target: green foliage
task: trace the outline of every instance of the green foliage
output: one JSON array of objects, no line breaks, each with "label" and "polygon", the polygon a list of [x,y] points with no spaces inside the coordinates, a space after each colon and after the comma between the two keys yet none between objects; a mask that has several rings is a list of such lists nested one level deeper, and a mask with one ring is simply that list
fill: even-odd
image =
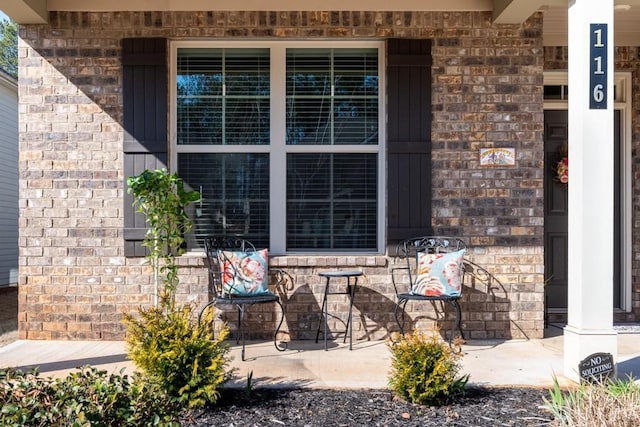
[{"label": "green foliage", "polygon": [[148,227],[143,245],[149,250],[147,257],[151,263],[154,271],[154,281],[157,287],[159,275],[163,275],[164,288],[161,294],[161,300],[164,307],[169,308],[174,301],[173,296],[178,284],[178,270],[174,259],[184,253],[184,234],[190,230],[192,225],[190,220],[185,211],[186,205],[200,199],[200,194],[196,191],[185,191],[182,179],[175,174],[170,174],[164,169],[151,170],[146,170],[137,176],[129,177],[127,181],[129,193],[133,194],[135,208],[146,216]]},{"label": "green foliage", "polygon": [[0,20],[0,68],[4,69],[9,74],[17,78],[18,72],[18,42],[17,38],[18,32],[18,27],[15,22],[8,20]]},{"label": "green foliage", "polygon": [[608,393],[615,397],[620,396],[624,396],[636,394],[640,398],[640,382],[636,382],[632,377],[628,377],[626,380],[612,379],[606,382],[606,386]]},{"label": "green foliage", "polygon": [[78,371],[71,373],[64,379],[42,378],[35,372],[24,373],[18,370],[0,370],[0,424],[6,426],[178,426],[178,407],[172,405],[161,391],[148,386],[137,376],[132,378],[126,375],[118,374],[107,375],[106,371],[85,367]]},{"label": "green foliage", "polygon": [[551,412],[559,426],[576,427],[590,425],[607,427],[630,426],[640,425],[640,386],[631,377],[626,380],[610,379],[593,383],[582,383],[576,388],[563,391],[555,377],[553,377],[554,385],[550,393],[549,399],[544,399],[544,407]]},{"label": "green foliage", "polygon": [[154,271],[154,281],[157,286],[159,274],[163,275],[164,288],[161,294],[162,305],[138,309],[138,316],[125,313],[124,318],[127,329],[127,350],[129,356],[141,371],[147,381],[167,393],[172,404],[197,408],[216,402],[219,396],[218,388],[227,378],[226,370],[228,348],[223,342],[228,333],[228,327],[223,329],[215,340],[210,329],[214,310],[209,310],[202,322],[195,322],[191,306],[175,307],[175,293],[178,283],[178,270],[174,259],[183,253],[184,235],[191,227],[191,223],[185,211],[186,206],[200,198],[198,191],[185,191],[183,181],[175,174],[170,174],[164,169],[151,171],[147,170],[137,176],[128,178],[129,192],[134,195],[134,206],[145,215],[149,227],[143,244],[149,251],[147,258],[151,261]]},{"label": "green foliage", "polygon": [[252,370],[248,373],[247,378],[247,382],[245,388],[245,395],[250,398],[253,391],[254,386],[253,381],[253,370]]},{"label": "green foliage", "polygon": [[456,378],[460,369],[459,360],[462,354],[454,352],[450,346],[434,335],[428,337],[424,334],[417,332],[403,336],[398,342],[388,344],[392,354],[391,373],[389,380],[389,386],[396,394],[414,403],[430,405],[448,401],[457,395],[463,393],[468,379],[468,375]]},{"label": "green foliage", "polygon": [[223,342],[228,333],[228,328],[224,328],[215,340],[209,327],[214,310],[207,311],[202,322],[194,322],[190,307],[186,306],[182,309],[165,312],[157,307],[139,310],[140,318],[125,314],[124,318],[128,333],[126,341],[128,355],[141,370],[146,379],[166,392],[174,403],[192,408],[198,408],[210,403],[215,403],[219,396],[218,387],[228,379],[226,372],[228,347]]},{"label": "green foliage", "polygon": [[[578,393],[569,391],[565,394],[559,384],[557,377],[553,376],[554,387],[550,391],[550,395],[549,399],[544,399],[545,406],[553,415],[555,419],[561,423],[565,422],[566,420],[565,412],[567,408],[576,405],[578,394],[582,393],[579,388]],[[581,387],[582,391],[583,387]]]}]

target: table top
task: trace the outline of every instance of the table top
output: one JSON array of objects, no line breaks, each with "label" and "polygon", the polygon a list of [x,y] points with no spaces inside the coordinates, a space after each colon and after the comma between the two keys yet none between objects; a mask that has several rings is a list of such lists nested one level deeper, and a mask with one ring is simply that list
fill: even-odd
[{"label": "table top", "polygon": [[362,271],[341,271],[337,270],[339,271],[329,271],[317,273],[320,275],[318,276],[327,277],[352,277],[359,276],[363,275]]}]

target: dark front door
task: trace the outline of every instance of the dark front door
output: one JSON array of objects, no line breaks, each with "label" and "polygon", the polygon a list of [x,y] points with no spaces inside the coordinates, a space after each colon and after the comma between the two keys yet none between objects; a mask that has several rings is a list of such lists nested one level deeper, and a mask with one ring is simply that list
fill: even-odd
[{"label": "dark front door", "polygon": [[544,160],[545,168],[544,200],[545,214],[544,240],[545,248],[545,296],[548,308],[557,309],[567,307],[567,287],[568,209],[568,194],[567,185],[557,181],[555,170],[558,163],[567,147],[568,137],[568,114],[566,110],[545,110],[544,142],[545,156]]},{"label": "dark front door", "polygon": [[[568,206],[568,192],[567,185],[558,181],[556,174],[556,165],[566,151],[568,138],[568,112],[564,110],[545,110],[544,117],[545,128],[544,132],[545,162],[544,204],[545,218],[544,236],[545,287],[545,296],[548,309],[567,309],[567,290]],[[620,225],[621,221],[620,196],[620,111],[616,109],[614,119],[614,150],[614,251],[613,255],[614,261],[614,307],[620,307],[621,269]],[[593,242],[594,250],[598,248],[597,242]]]}]

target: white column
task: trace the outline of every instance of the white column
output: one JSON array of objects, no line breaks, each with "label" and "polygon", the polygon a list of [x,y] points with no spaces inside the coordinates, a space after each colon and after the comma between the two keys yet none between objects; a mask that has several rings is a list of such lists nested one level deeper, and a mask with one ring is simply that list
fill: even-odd
[{"label": "white column", "polygon": [[[586,356],[598,352],[611,353],[617,362],[617,335],[613,328],[613,244],[614,240],[613,167],[613,79],[614,75],[613,0],[574,0],[568,3],[568,25],[569,140],[568,231],[568,324],[564,330],[564,373],[569,379],[579,380],[578,365]],[[590,104],[602,94],[592,80],[593,75],[604,80],[606,91],[606,109],[601,101],[595,106]],[[593,34],[604,37],[603,32],[593,28],[590,24],[606,24],[606,38],[593,40]],[[604,62],[603,52],[606,52],[606,66]]]}]

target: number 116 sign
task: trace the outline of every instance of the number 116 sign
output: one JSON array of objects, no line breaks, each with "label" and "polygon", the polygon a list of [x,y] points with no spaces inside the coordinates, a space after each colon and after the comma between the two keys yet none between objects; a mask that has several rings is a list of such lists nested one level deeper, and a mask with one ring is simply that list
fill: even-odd
[{"label": "number 116 sign", "polygon": [[607,24],[590,24],[590,102],[589,109],[607,109],[607,66],[608,62],[607,49]]}]

